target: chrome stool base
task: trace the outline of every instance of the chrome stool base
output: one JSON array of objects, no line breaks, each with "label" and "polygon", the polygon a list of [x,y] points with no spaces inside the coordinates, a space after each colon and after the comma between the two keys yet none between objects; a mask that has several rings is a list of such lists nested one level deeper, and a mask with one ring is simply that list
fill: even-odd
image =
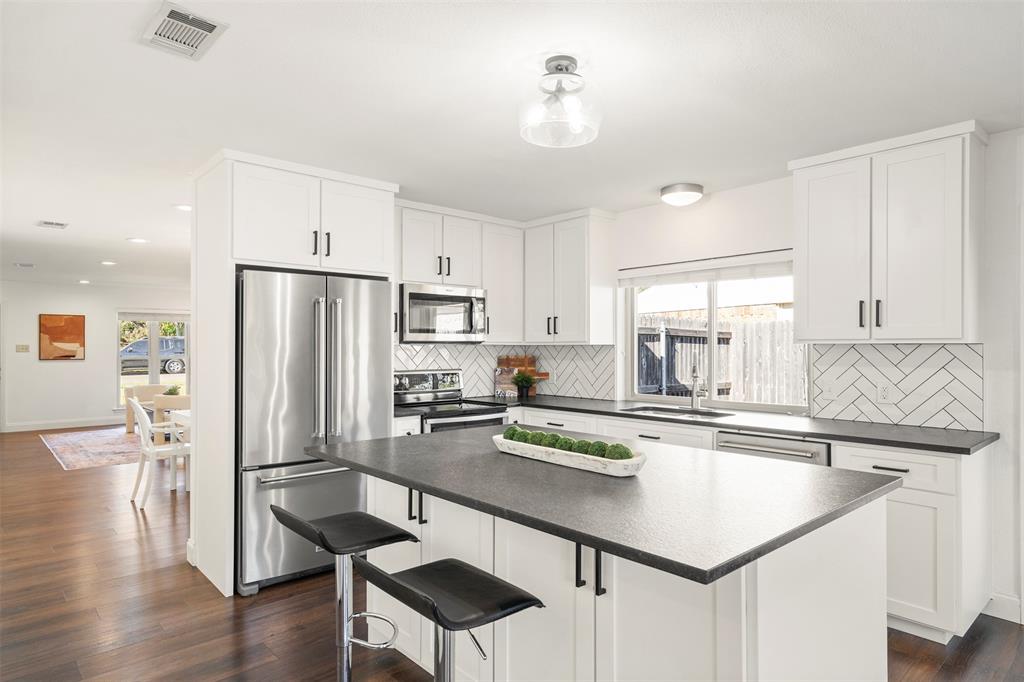
[{"label": "chrome stool base", "polygon": [[[352,653],[351,648],[353,644],[372,649],[382,649],[392,647],[397,638],[398,630],[394,621],[382,614],[367,612],[353,613],[352,580],[352,555],[335,555],[336,618],[337,682],[352,682]],[[357,618],[374,618],[388,623],[392,628],[392,636],[385,642],[376,643],[351,636],[351,621]]]}]

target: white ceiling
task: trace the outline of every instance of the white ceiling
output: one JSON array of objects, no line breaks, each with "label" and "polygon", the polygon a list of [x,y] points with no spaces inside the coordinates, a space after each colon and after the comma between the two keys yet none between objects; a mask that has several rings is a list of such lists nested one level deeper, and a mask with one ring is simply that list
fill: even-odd
[{"label": "white ceiling", "polygon": [[[231,25],[199,63],[143,46],[138,39],[159,2],[3,2],[3,276],[55,281],[188,283],[188,215],[171,207],[191,200],[188,174],[222,146],[400,183],[405,198],[516,219],[529,219],[582,207],[620,210],[656,203],[659,186],[678,181],[702,182],[710,192],[782,176],[791,159],[973,118],[992,132],[1024,125],[1024,59],[1021,3],[568,4],[415,4],[327,2],[184,2],[187,8]],[[604,121],[598,141],[570,151],[541,149],[522,142],[517,132],[517,109],[534,88],[544,57],[563,50],[579,56],[589,92],[600,98]],[[40,218],[70,221],[62,234],[33,227]],[[37,263],[33,271],[13,271],[15,260]],[[148,237],[150,245],[129,245],[128,236]],[[97,265],[104,258],[120,263],[111,269]]]}]

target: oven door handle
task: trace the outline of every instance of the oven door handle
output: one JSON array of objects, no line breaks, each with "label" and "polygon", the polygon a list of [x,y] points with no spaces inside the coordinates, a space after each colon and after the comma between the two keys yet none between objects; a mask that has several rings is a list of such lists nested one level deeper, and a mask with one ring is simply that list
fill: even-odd
[{"label": "oven door handle", "polygon": [[743,444],[730,441],[719,441],[718,446],[723,447],[727,447],[762,453],[775,454],[786,456],[793,456],[811,459],[815,458],[815,453],[799,450],[782,449],[756,445],[752,444]]},{"label": "oven door handle", "polygon": [[464,416],[460,416],[441,418],[433,418],[427,417],[425,421],[428,427],[432,424],[440,424],[456,422],[472,422],[489,420],[499,418],[503,418],[507,419],[508,415],[507,411],[502,412]]}]

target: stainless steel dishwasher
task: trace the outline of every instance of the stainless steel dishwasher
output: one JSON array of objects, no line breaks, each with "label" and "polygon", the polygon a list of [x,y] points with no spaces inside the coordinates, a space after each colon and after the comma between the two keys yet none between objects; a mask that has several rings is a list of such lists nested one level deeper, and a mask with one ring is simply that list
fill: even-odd
[{"label": "stainless steel dishwasher", "polygon": [[830,445],[826,442],[739,433],[735,432],[718,431],[715,438],[716,450],[826,466],[830,466]]}]

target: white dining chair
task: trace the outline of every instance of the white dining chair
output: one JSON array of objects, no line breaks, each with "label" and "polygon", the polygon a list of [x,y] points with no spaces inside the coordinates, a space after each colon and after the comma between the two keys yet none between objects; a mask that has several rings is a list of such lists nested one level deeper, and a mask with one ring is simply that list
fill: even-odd
[{"label": "white dining chair", "polygon": [[[189,491],[190,455],[191,444],[183,440],[184,436],[181,427],[172,422],[152,423],[146,411],[136,398],[129,398],[128,403],[134,414],[139,431],[141,449],[138,467],[130,500],[135,501],[147,464],[146,482],[141,499],[137,504],[139,510],[145,507],[155,475],[157,461],[164,459],[169,460],[170,490],[177,490],[177,457],[183,457],[185,462],[185,490]],[[172,437],[170,443],[164,443],[166,433]],[[159,441],[155,439],[159,433]]]}]

